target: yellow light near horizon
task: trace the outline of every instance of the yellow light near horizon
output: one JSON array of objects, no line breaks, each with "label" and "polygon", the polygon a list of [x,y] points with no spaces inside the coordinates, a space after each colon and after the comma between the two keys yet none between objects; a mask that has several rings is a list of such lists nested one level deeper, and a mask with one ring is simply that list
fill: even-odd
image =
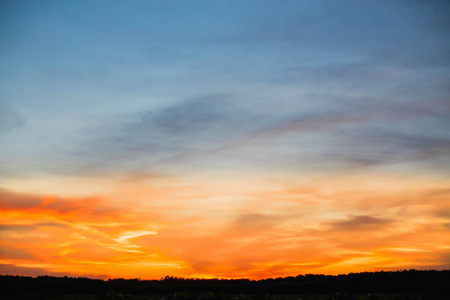
[{"label": "yellow light near horizon", "polygon": [[174,180],[171,188],[170,180],[151,185],[147,182],[126,183],[122,186],[118,181],[110,191],[97,196],[63,197],[51,193],[37,194],[2,190],[0,216],[2,220],[1,264],[16,267],[24,273],[47,272],[51,274],[67,273],[93,277],[112,277],[158,279],[167,276],[211,278],[259,278],[287,276],[308,273],[337,274],[362,271],[393,270],[400,268],[443,268],[449,264],[444,259],[450,243],[446,220],[439,211],[448,208],[448,192],[445,180],[365,176],[356,184],[353,177],[345,178],[328,177],[328,181],[275,181],[271,184],[261,185],[262,179],[254,182],[236,183],[232,180],[184,184],[178,179]]}]

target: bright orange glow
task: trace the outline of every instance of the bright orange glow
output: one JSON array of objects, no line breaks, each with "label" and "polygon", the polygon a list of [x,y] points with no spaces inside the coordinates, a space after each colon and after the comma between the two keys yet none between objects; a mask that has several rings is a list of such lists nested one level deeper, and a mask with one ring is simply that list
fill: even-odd
[{"label": "bright orange glow", "polygon": [[256,180],[243,181],[239,179],[225,181],[200,179],[183,182],[173,179],[158,181],[119,181],[103,193],[95,197],[60,197],[56,195],[23,194],[6,189],[0,190],[1,216],[1,274],[39,275],[43,274],[100,277],[146,278],[161,278],[167,275],[187,277],[258,278],[285,276],[307,273],[335,274],[352,272],[417,268],[422,269],[440,269],[449,267],[448,255],[450,248],[448,217],[450,191],[443,180],[430,179],[366,177],[355,183],[354,178],[337,178],[330,177],[295,182],[291,180],[272,180],[270,185]]}]

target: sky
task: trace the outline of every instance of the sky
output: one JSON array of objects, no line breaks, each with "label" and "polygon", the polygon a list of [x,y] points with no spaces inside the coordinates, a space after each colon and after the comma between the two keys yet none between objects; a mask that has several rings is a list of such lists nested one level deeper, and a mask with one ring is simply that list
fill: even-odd
[{"label": "sky", "polygon": [[261,278],[315,274],[342,274],[350,272],[414,269],[450,269],[450,71],[450,5],[449,1],[351,1],[219,1],[17,1],[0,1],[0,274],[159,279],[167,275],[190,278]]}]

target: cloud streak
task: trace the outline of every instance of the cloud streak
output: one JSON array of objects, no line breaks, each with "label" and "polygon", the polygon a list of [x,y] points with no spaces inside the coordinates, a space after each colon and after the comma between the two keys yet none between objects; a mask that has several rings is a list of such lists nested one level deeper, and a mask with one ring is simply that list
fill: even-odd
[{"label": "cloud streak", "polygon": [[390,224],[391,221],[383,219],[370,216],[355,216],[343,221],[339,221],[331,223],[333,228],[346,231],[349,230],[369,230],[375,228],[379,230],[381,226]]}]

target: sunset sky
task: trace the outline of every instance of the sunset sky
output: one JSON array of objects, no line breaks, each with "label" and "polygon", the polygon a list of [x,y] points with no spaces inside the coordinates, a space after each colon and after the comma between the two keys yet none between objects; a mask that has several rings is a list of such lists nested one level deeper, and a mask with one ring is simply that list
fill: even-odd
[{"label": "sunset sky", "polygon": [[311,273],[332,274],[367,271],[414,269],[450,269],[450,1],[356,1],[20,1],[0,1],[0,274],[158,279],[168,276],[213,278],[267,278]]}]

